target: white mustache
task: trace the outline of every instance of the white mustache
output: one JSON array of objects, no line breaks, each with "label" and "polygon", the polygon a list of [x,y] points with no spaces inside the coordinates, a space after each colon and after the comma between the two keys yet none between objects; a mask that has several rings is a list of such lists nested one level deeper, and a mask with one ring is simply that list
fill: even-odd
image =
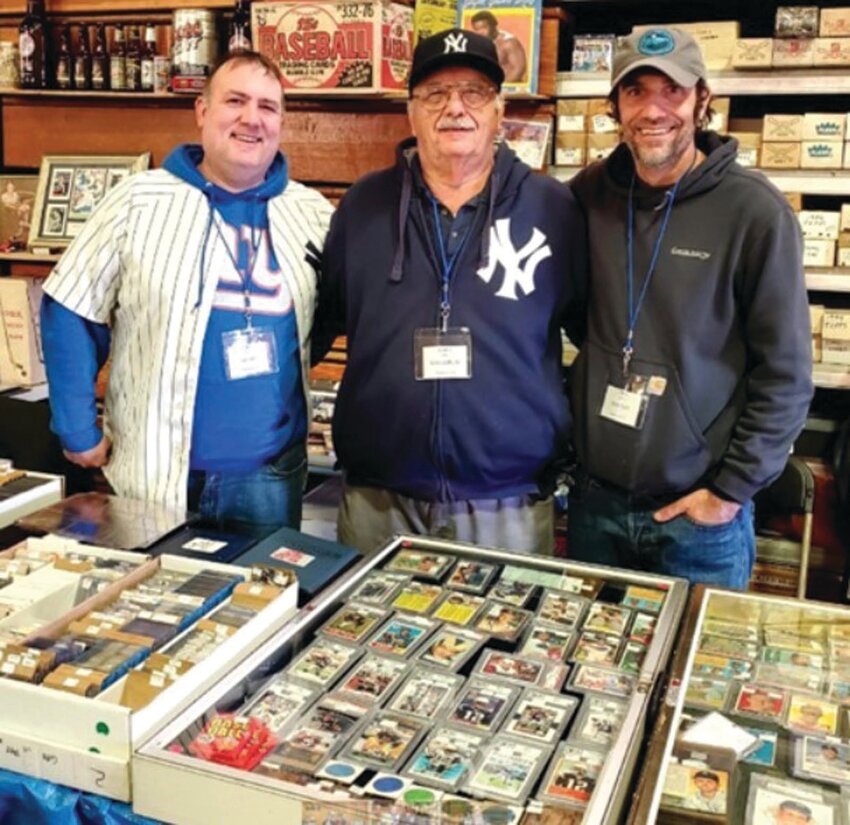
[{"label": "white mustache", "polygon": [[475,122],[467,117],[462,117],[458,118],[443,118],[437,125],[437,130],[448,129],[475,129]]}]

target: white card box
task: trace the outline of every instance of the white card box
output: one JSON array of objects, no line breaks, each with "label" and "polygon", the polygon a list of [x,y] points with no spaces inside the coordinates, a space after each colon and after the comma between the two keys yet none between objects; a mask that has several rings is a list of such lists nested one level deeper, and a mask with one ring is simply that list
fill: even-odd
[{"label": "white card box", "polygon": [[44,479],[47,483],[19,493],[7,499],[0,501],[0,528],[6,527],[21,518],[59,501],[64,497],[64,477],[31,471],[25,471],[28,477]]},{"label": "white card box", "polygon": [[[0,679],[0,707],[15,708],[14,714],[0,715],[0,739],[15,738],[36,748],[69,757],[53,765],[51,781],[125,801],[131,800],[129,764],[134,747],[142,742],[150,733],[218,681],[249,651],[275,633],[296,614],[297,585],[293,584],[256,616],[221,643],[215,654],[196,665],[161,693],[145,707],[135,712],[119,704],[125,676],[93,698],[86,698],[39,685]],[[158,568],[193,573],[206,569],[248,578],[250,570],[176,556],[165,555],[147,561],[135,571],[100,594],[104,602],[115,597],[119,591],[148,576]],[[15,769],[38,777],[43,769],[42,762],[36,761],[37,769],[27,770],[27,763]],[[64,624],[75,612],[82,615],[90,610],[80,610],[89,600],[57,621]],[[88,765],[89,770],[80,770],[80,764]]]}]

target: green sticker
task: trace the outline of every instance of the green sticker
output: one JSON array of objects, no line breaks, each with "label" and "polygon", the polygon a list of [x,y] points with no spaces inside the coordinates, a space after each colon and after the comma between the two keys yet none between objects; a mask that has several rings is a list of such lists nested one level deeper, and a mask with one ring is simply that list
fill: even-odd
[{"label": "green sticker", "polygon": [[425,789],[411,789],[404,794],[403,798],[406,803],[415,806],[423,806],[432,804],[435,800],[435,796],[433,792]]},{"label": "green sticker", "polygon": [[107,723],[101,721],[96,724],[96,733],[103,735],[107,735],[110,733],[110,729]]},{"label": "green sticker", "polygon": [[99,748],[93,746],[88,748],[89,752],[95,753],[99,754],[100,752]]}]

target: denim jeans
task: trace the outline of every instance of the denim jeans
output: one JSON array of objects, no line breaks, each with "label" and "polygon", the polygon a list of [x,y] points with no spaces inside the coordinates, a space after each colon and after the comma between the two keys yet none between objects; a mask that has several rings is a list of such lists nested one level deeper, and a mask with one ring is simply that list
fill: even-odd
[{"label": "denim jeans", "polygon": [[652,514],[671,499],[656,503],[586,481],[570,493],[568,512],[568,555],[569,559],[686,578],[692,583],[712,584],[741,590],[746,589],[755,559],[755,539],[752,502],[746,502],[729,523],[713,526],[699,524],[683,515],[664,523],[655,522]]},{"label": "denim jeans", "polygon": [[302,508],[302,496],[307,468],[305,445],[301,441],[268,464],[254,470],[242,472],[217,472],[191,471],[188,486],[188,509],[199,512],[204,519],[223,527],[230,526],[246,531],[264,534],[281,527],[300,528]]}]

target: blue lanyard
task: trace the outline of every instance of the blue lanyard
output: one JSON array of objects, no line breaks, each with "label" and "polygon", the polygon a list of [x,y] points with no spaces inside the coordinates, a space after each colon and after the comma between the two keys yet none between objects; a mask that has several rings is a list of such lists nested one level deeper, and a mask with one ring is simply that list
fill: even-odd
[{"label": "blue lanyard", "polygon": [[[262,230],[255,236],[255,227],[251,225],[251,238],[248,265],[245,269],[239,268],[238,258],[233,254],[219,224],[218,215],[214,214],[214,224],[219,238],[222,242],[235,269],[240,278],[243,289],[244,303],[244,311],[247,329],[252,329],[252,313],[250,299],[250,285],[258,256],[258,252],[262,236]],[[237,256],[241,242],[241,237],[237,236]]]},{"label": "blue lanyard", "polygon": [[451,308],[449,297],[449,287],[451,276],[468,239],[472,228],[473,221],[471,221],[463,237],[450,260],[448,256],[442,230],[437,200],[429,193],[433,209],[433,219],[437,235],[438,247],[440,253],[441,275],[441,302],[440,306],[441,324],[441,331],[444,333],[448,331],[448,324]]},{"label": "blue lanyard", "polygon": [[628,327],[626,340],[622,349],[623,365],[623,378],[628,377],[629,365],[634,351],[633,342],[636,324],[650,282],[653,276],[677,192],[683,178],[693,169],[699,153],[695,150],[693,161],[689,167],[677,180],[671,190],[666,193],[667,203],[664,214],[654,245],[647,271],[636,302],[634,304],[634,208],[633,197],[636,178],[636,172],[632,176],[629,191],[627,221],[627,271]]}]

